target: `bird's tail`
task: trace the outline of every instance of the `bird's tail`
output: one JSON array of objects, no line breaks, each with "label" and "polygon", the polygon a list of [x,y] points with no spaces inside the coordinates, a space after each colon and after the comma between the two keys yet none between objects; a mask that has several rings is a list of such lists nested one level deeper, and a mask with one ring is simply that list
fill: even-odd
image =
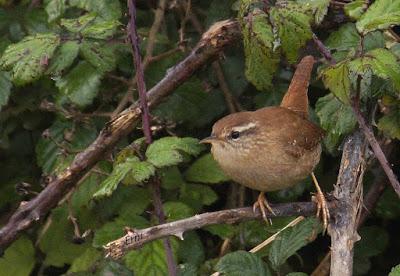
[{"label": "bird's tail", "polygon": [[312,56],[305,56],[300,62],[297,67],[289,87],[281,103],[281,106],[289,109],[296,112],[304,118],[308,118],[308,98],[307,93],[312,70],[315,61]]}]

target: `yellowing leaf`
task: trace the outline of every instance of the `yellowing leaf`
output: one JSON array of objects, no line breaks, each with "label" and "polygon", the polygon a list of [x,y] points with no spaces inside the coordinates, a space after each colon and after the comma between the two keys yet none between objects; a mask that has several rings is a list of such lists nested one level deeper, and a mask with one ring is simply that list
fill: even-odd
[{"label": "yellowing leaf", "polygon": [[4,255],[0,259],[0,275],[8,275],[29,276],[34,267],[35,263],[34,247],[32,243],[27,237],[23,236],[17,240],[12,243],[10,247],[6,249]]},{"label": "yellowing leaf", "polygon": [[359,32],[365,34],[372,31],[380,29],[386,29],[391,26],[400,24],[400,1],[396,0],[376,0],[361,17],[356,24],[357,28]]}]

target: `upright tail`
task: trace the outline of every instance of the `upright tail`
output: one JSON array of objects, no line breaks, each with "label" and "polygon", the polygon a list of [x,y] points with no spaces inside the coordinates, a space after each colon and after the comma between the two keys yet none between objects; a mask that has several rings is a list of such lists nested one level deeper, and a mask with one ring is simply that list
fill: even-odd
[{"label": "upright tail", "polygon": [[281,103],[281,107],[287,108],[297,113],[303,117],[308,119],[308,98],[307,93],[312,70],[315,61],[312,56],[305,56],[300,62],[297,67],[289,87]]}]

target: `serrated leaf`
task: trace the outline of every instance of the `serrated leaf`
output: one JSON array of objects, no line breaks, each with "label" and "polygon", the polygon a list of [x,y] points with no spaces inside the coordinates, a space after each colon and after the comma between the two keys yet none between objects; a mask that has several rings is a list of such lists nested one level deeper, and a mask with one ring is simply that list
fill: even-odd
[{"label": "serrated leaf", "polygon": [[174,137],[165,137],[160,139],[153,142],[148,148],[146,152],[147,161],[153,164],[154,166],[159,168],[169,166],[176,165],[184,161],[184,155],[181,153],[185,153],[192,156],[197,156],[204,148],[204,146],[198,143],[198,139],[193,138],[189,137],[182,138]]},{"label": "serrated leaf", "polygon": [[348,63],[349,70],[363,76],[367,71],[371,70],[373,74],[381,78],[391,81],[395,89],[400,93],[400,65],[396,57],[393,53],[386,49],[379,48],[370,51],[366,53],[363,57],[358,58]]},{"label": "serrated leaf", "polygon": [[341,61],[349,55],[353,54],[356,50],[360,43],[360,36],[358,33],[354,23],[348,23],[343,25],[336,31],[331,33],[325,43],[330,49],[333,53],[333,56],[337,61]]},{"label": "serrated leaf", "polygon": [[272,23],[277,30],[283,52],[290,63],[295,63],[298,58],[298,52],[312,36],[312,33],[310,23],[310,17],[305,13],[300,4],[296,4],[291,2],[282,7],[276,7],[271,8],[270,13],[270,18]]},{"label": "serrated leaf", "polygon": [[333,152],[340,140],[342,138],[348,134],[353,131],[357,123],[356,119],[352,110],[350,106],[345,105],[336,98],[331,94],[318,99],[316,105],[316,112],[319,118],[321,127],[327,131],[327,135],[325,143],[330,152]]},{"label": "serrated leaf", "polygon": [[232,276],[253,276],[266,275],[264,276],[272,275],[266,263],[263,262],[262,259],[254,254],[244,251],[235,251],[237,252],[230,253],[226,255],[220,259],[216,266],[216,270],[221,273]]},{"label": "serrated leaf", "polygon": [[49,74],[56,75],[61,75],[65,69],[72,65],[79,52],[80,44],[76,41],[68,41],[64,43],[56,50],[56,51],[53,58],[51,59],[49,67],[47,70],[48,75]]},{"label": "serrated leaf", "polygon": [[170,201],[163,204],[163,207],[167,221],[173,221],[186,218],[191,216],[194,215],[193,210],[187,205],[182,202],[176,201]]},{"label": "serrated leaf", "polygon": [[319,25],[323,20],[328,11],[329,6],[330,2],[329,0],[299,0],[295,2],[305,6],[304,7],[306,10],[311,9],[311,11],[314,16],[314,21],[316,25]]},{"label": "serrated leaf", "polygon": [[254,14],[242,28],[245,58],[245,74],[248,80],[259,90],[264,90],[270,87],[273,75],[277,68],[279,61],[279,54],[275,47],[274,42],[275,40],[272,27],[269,23],[269,17],[264,13],[260,11]]},{"label": "serrated leaf", "polygon": [[[124,258],[125,263],[127,267],[134,271],[135,276],[162,275],[168,275],[168,271],[166,259],[165,251],[162,240],[157,240],[146,244],[140,249],[133,251],[129,252]],[[176,255],[177,241],[173,239],[170,239],[174,255]]]},{"label": "serrated leaf", "polygon": [[388,276],[400,276],[400,265],[396,265],[398,266],[393,267],[390,272]]},{"label": "serrated leaf", "polygon": [[66,18],[61,19],[60,24],[63,27],[70,32],[74,33],[78,33],[80,32],[96,19],[96,15],[92,13],[88,13],[77,18],[69,19],[64,19]]},{"label": "serrated leaf", "polygon": [[351,87],[350,76],[348,65],[346,61],[343,61],[335,65],[330,66],[326,68],[321,71],[321,76],[325,86],[327,88],[341,101],[346,104],[348,104],[350,100],[350,91]]},{"label": "serrated leaf", "polygon": [[84,107],[91,104],[93,100],[97,95],[101,80],[102,73],[97,71],[94,67],[87,62],[82,61],[75,67],[64,77],[60,78],[56,80],[56,85],[62,93],[68,97],[70,101],[80,107]]},{"label": "serrated leaf", "polygon": [[345,14],[350,18],[355,19],[353,20],[358,20],[368,7],[365,1],[363,0],[356,0],[346,4],[344,7]]},{"label": "serrated leaf", "polygon": [[184,234],[184,240],[179,242],[178,256],[180,261],[184,263],[188,263],[193,264],[197,266],[203,263],[205,259],[205,250],[200,238],[199,238],[198,234],[194,231],[189,231]]},{"label": "serrated leaf", "polygon": [[86,271],[90,269],[94,264],[95,262],[101,258],[102,258],[102,252],[94,248],[90,247],[91,248],[87,248],[85,252],[74,260],[71,265],[71,266],[68,271],[68,275],[70,273],[74,273],[82,271]]},{"label": "serrated leaf", "polygon": [[161,182],[162,188],[166,189],[167,190],[171,190],[176,189],[186,184],[179,170],[176,166],[171,166],[173,167],[167,167],[160,170],[158,172],[161,178]]},{"label": "serrated leaf", "polygon": [[136,184],[148,179],[150,177],[155,174],[155,168],[151,164],[147,162],[141,161],[136,157],[130,157],[124,162],[118,163],[114,168],[111,174],[102,182],[101,187],[93,196],[95,198],[99,198],[103,197],[110,196],[113,192],[117,188],[119,183],[127,177],[127,184]]},{"label": "serrated leaf", "polygon": [[45,8],[46,11],[48,15],[48,22],[52,22],[57,19],[63,15],[66,9],[66,1],[68,0],[50,0],[47,4]]},{"label": "serrated leaf", "polygon": [[120,2],[117,0],[70,0],[69,3],[72,6],[80,8],[95,13],[104,19],[109,20],[115,19],[119,19],[121,16],[121,9]]},{"label": "serrated leaf", "polygon": [[229,179],[223,172],[216,161],[215,161],[210,153],[209,153],[197,159],[189,168],[185,173],[185,178],[187,181],[205,183],[218,183],[223,182],[229,180]]},{"label": "serrated leaf", "polygon": [[9,45],[4,52],[0,60],[0,64],[4,69],[12,71],[12,79],[15,84],[22,85],[31,82],[41,77],[45,71],[49,60],[52,57],[55,50],[58,46],[60,42],[59,36],[55,34],[37,34],[37,35],[25,37],[23,40],[15,44]]},{"label": "serrated leaf", "polygon": [[377,125],[378,129],[379,129],[385,133],[383,134],[385,134],[391,138],[398,139],[400,140],[400,109],[394,108],[395,109],[391,109],[389,113],[384,115],[383,117],[379,119],[379,121]]},{"label": "serrated leaf", "polygon": [[400,24],[400,1],[396,0],[378,0],[371,4],[371,5],[368,9],[360,18],[356,24],[357,28],[359,32],[365,34],[369,32],[381,29],[386,29],[391,26]]},{"label": "serrated leaf", "polygon": [[73,233],[73,227],[68,217],[69,213],[67,207],[63,206],[64,207],[59,207],[53,210],[51,214],[51,222],[52,222],[41,238],[39,243],[39,247],[42,252],[47,254],[43,264],[61,267],[65,264],[70,264],[88,248],[88,244],[79,245],[72,243]]},{"label": "serrated leaf", "polygon": [[121,24],[116,20],[111,20],[107,21],[96,21],[92,23],[94,24],[89,24],[84,28],[81,31],[82,36],[84,37],[98,39],[104,39],[102,40],[112,37],[115,33],[117,29],[117,27]]},{"label": "serrated leaf", "polygon": [[0,275],[11,275],[26,276],[30,275],[35,265],[35,253],[33,245],[31,241],[27,237],[23,236],[17,240],[12,243],[10,247],[5,250],[4,255],[0,259]]},{"label": "serrated leaf", "polygon": [[80,47],[80,53],[85,59],[87,61],[101,72],[103,73],[111,71],[115,68],[115,63],[116,57],[113,48],[95,41],[84,41]]},{"label": "serrated leaf", "polygon": [[274,269],[277,270],[281,265],[285,263],[288,258],[294,254],[301,248],[311,241],[311,238],[315,238],[321,229],[320,225],[318,220],[314,218],[307,218],[296,225],[287,229],[280,233],[278,237],[272,242],[269,253],[269,259]]},{"label": "serrated leaf", "polygon": [[10,79],[10,75],[8,72],[0,71],[0,112],[2,108],[2,107],[8,103],[8,100],[11,93],[12,84]]}]

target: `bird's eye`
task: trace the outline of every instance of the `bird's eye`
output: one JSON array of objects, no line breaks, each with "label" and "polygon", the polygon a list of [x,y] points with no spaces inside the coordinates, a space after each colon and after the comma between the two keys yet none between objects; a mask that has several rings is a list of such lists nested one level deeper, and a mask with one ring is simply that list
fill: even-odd
[{"label": "bird's eye", "polygon": [[238,139],[240,137],[240,133],[237,131],[232,131],[230,134],[230,138],[234,140]]}]

